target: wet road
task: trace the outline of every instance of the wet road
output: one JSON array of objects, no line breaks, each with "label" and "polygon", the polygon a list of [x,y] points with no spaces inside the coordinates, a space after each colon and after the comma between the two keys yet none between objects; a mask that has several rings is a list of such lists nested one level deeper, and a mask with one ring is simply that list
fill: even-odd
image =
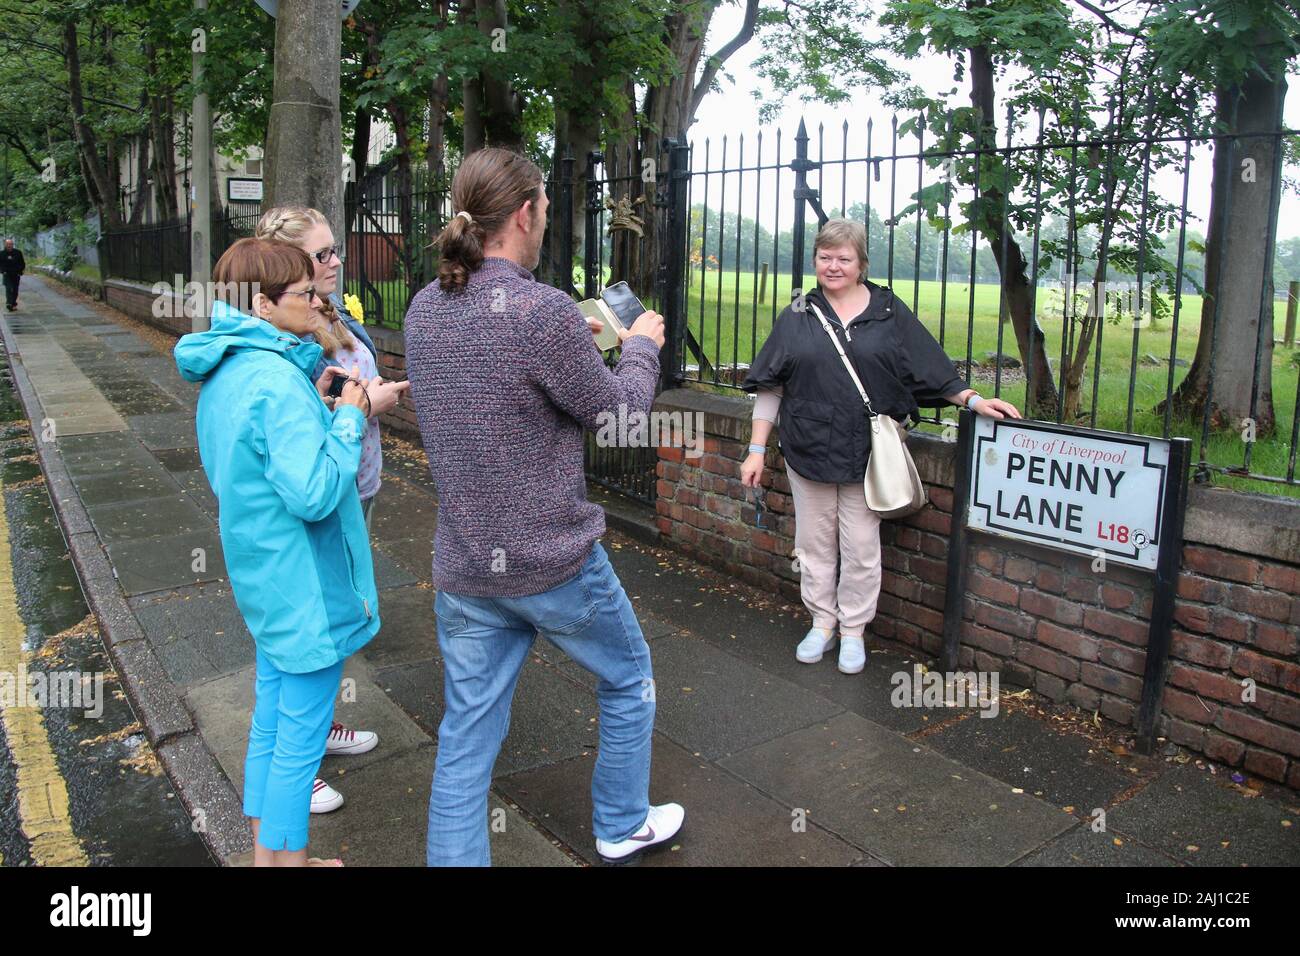
[{"label": "wet road", "polygon": [[34,438],[12,384],[7,358],[0,348],[0,489],[5,507],[0,522],[0,738],[0,866],[63,865],[213,865],[208,854],[160,766],[124,694],[87,607],[46,490],[34,449]]}]

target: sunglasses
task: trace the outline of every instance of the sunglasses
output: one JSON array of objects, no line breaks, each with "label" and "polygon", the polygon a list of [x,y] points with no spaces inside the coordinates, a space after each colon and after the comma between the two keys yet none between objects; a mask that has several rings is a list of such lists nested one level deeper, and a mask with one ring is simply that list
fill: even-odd
[{"label": "sunglasses", "polygon": [[337,255],[340,261],[344,261],[345,254],[342,248],[338,246],[332,246],[328,248],[312,254],[313,258],[319,263],[323,265],[328,263],[333,257]]}]

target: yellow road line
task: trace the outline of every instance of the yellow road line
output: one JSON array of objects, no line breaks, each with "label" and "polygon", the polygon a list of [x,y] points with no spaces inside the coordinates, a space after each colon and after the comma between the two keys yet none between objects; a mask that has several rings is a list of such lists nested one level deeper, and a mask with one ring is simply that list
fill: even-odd
[{"label": "yellow road line", "polygon": [[[89,861],[72,828],[67,788],[50,744],[40,708],[30,706],[7,706],[0,698],[0,718],[16,770],[20,829],[29,842],[32,859],[39,866],[87,866]],[[25,630],[19,612],[13,580],[8,526],[3,501],[0,494],[0,670],[16,676],[24,673],[28,655],[22,646]]]}]

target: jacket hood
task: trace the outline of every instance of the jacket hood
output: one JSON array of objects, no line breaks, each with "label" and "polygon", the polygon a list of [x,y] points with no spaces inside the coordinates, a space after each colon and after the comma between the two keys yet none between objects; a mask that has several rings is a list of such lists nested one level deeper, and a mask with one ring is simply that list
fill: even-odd
[{"label": "jacket hood", "polygon": [[278,329],[268,321],[241,312],[224,302],[218,301],[212,305],[211,326],[207,331],[187,334],[180,339],[174,349],[175,362],[182,377],[191,382],[203,382],[230,355],[240,352],[256,350],[278,353],[309,376],[323,350],[319,345]]}]

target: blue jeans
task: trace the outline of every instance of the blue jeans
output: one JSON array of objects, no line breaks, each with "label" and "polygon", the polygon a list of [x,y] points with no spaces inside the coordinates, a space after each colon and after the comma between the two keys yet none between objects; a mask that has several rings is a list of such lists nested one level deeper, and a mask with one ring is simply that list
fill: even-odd
[{"label": "blue jeans", "polygon": [[259,649],[256,656],[255,700],[245,765],[244,813],[251,818],[260,819],[259,843],[271,850],[301,850],[307,846],[311,796],[314,779],[323,758],[343,669],[343,661],[309,674],[280,672]]},{"label": "blue jeans", "polygon": [[446,711],[440,727],[429,809],[427,860],[429,866],[490,866],[487,811],[492,769],[509,728],[511,703],[518,678],[538,631],[598,678],[600,746],[592,778],[593,835],[616,843],[636,833],[646,820],[655,698],[649,649],[632,608],[602,546],[598,542],[578,573],[567,581],[541,594],[511,598],[468,597],[439,591],[435,603],[439,641],[444,661]]}]

